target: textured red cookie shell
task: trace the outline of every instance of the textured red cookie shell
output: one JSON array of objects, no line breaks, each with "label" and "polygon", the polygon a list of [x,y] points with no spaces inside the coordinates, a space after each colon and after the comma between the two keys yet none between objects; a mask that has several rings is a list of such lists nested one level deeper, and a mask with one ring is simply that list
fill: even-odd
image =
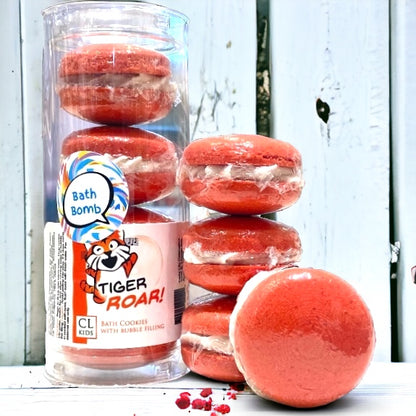
[{"label": "textured red cookie shell", "polygon": [[[63,347],[66,358],[70,361],[88,368],[105,369],[113,370],[133,368],[166,358],[176,347],[178,341],[173,341],[167,343],[143,347],[131,348],[122,348],[102,349],[67,347]],[[123,223],[150,223],[171,222],[172,220],[167,217],[153,211],[130,205]]]},{"label": "textured red cookie shell", "polygon": [[108,156],[123,172],[128,183],[130,203],[134,205],[160,199],[172,192],[176,184],[177,155],[174,144],[163,136],[138,128],[114,126],[100,126],[77,131],[72,133],[64,139],[61,151],[63,157],[75,152],[85,150],[96,152]]},{"label": "textured red cookie shell", "polygon": [[237,382],[244,381],[244,378],[237,368],[232,352],[231,344],[228,337],[230,316],[236,301],[235,297],[213,294],[209,294],[197,299],[185,309],[182,319],[182,327],[181,346],[182,356],[185,363],[193,372],[212,379],[229,382]]},{"label": "textured red cookie shell", "polygon": [[71,114],[93,122],[106,124],[129,125],[148,122],[157,120],[167,115],[177,97],[177,90],[171,79],[170,63],[168,58],[159,52],[133,45],[117,44],[95,44],[83,46],[64,55],[61,61],[59,69],[60,81],[58,91],[62,108]]},{"label": "textured red cookie shell", "polygon": [[63,78],[66,77],[83,74],[106,74],[110,73],[119,74],[123,73],[132,74],[147,74],[159,76],[167,76],[171,75],[169,59],[164,55],[153,50],[144,48],[129,44],[116,44],[95,44],[85,45],[64,55],[61,61],[59,69],[59,76]]},{"label": "textured red cookie shell", "polygon": [[246,215],[262,214],[284,209],[295,203],[299,198],[303,187],[301,155],[297,149],[287,142],[259,135],[236,134],[230,135],[200,139],[191,143],[185,148],[180,165],[179,174],[179,183],[184,194],[192,203],[227,214]]},{"label": "textured red cookie shell", "polygon": [[262,270],[267,270],[295,263],[300,260],[301,252],[301,242],[297,231],[293,228],[282,223],[258,217],[244,216],[222,216],[215,218],[208,219],[192,224],[183,235],[184,262],[183,267],[186,278],[192,283],[214,292],[232,295],[237,295],[248,280]]},{"label": "textured red cookie shell", "polygon": [[234,348],[237,365],[251,388],[261,396],[289,406],[303,408],[322,406],[344,396],[358,384],[369,364],[374,350],[375,338],[373,323],[369,310],[362,299],[351,285],[339,277],[326,271],[306,268],[290,268],[278,271],[262,272],[249,281],[240,294],[230,320],[230,338]]}]

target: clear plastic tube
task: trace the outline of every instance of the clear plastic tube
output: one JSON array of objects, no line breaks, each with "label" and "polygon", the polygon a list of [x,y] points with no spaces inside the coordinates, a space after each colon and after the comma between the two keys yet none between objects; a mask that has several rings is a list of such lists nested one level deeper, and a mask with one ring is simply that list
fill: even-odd
[{"label": "clear plastic tube", "polygon": [[43,11],[45,35],[43,63],[43,123],[45,214],[45,301],[47,316],[46,343],[46,371],[49,378],[58,383],[109,385],[141,384],[178,378],[188,371],[180,356],[181,316],[187,301],[187,288],[182,273],[181,235],[188,222],[190,208],[176,186],[176,170],[182,151],[189,141],[189,121],[187,75],[187,37],[188,19],[179,12],[159,6],[134,2],[90,1],[62,3]]}]

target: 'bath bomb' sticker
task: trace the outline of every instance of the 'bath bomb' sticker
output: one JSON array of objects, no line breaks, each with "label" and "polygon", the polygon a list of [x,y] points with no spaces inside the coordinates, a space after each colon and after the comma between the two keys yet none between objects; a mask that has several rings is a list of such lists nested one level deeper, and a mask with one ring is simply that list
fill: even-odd
[{"label": "'bath bomb' sticker", "polygon": [[126,180],[120,168],[103,155],[88,151],[80,151],[72,154],[63,160],[60,172],[57,189],[57,203],[58,213],[61,225],[66,235],[73,240],[80,243],[90,243],[104,239],[118,229],[122,223],[127,212],[129,201],[129,194]]}]

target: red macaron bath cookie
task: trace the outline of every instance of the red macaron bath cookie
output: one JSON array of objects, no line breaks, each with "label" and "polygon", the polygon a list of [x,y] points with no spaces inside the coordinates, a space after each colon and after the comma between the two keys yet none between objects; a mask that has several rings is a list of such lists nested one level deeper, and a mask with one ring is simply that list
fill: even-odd
[{"label": "red macaron bath cookie", "polygon": [[261,272],[247,283],[241,292],[230,319],[230,339],[233,346],[236,363],[251,389],[262,397],[293,407],[304,408],[323,406],[340,398],[348,393],[359,383],[371,360],[375,344],[375,336],[373,322],[369,310],[363,300],[352,286],[340,277],[323,270],[308,268],[290,268],[268,272]]},{"label": "red macaron bath cookie", "polygon": [[182,238],[182,243],[184,254],[183,268],[185,277],[193,284],[214,292],[231,295],[238,295],[245,283],[260,271],[293,265],[300,260],[302,251],[300,237],[295,229],[282,223],[264,218],[253,216],[239,216],[223,215],[193,223],[186,231]]},{"label": "red macaron bath cookie", "polygon": [[183,360],[190,370],[198,374],[211,379],[227,382],[244,382],[244,377],[238,369],[235,362],[232,347],[229,338],[229,319],[236,302],[236,298],[232,296],[221,295],[217,294],[207,294],[196,299],[186,308],[183,314],[182,319],[181,349]]},{"label": "red macaron bath cookie", "polygon": [[80,118],[96,123],[105,124],[130,125],[155,121],[164,117],[168,114],[178,97],[177,85],[172,81],[170,62],[166,56],[156,51],[129,44],[113,43],[111,44],[89,44],[68,52],[62,57],[59,68],[58,92],[60,99],[61,107],[69,113]]},{"label": "red macaron bath cookie", "polygon": [[128,184],[130,204],[135,205],[157,200],[169,195],[174,189],[176,185],[176,175],[178,160],[175,145],[168,139],[155,133],[138,128],[118,126],[99,126],[73,132],[65,138],[62,144],[61,154],[64,158],[75,152],[88,150],[106,156],[122,170]]},{"label": "red macaron bath cookie", "polygon": [[[161,344],[130,348],[85,348],[85,345],[80,348],[66,346],[62,348],[62,352],[65,356],[65,359],[81,367],[103,370],[126,370],[146,365],[152,362],[164,359],[168,357],[175,352],[178,347],[179,341],[173,341]],[[124,222],[125,224],[168,223],[174,221],[167,217],[154,211],[135,206],[129,206]],[[105,256],[106,252],[101,254]]]},{"label": "red macaron bath cookie", "polygon": [[199,139],[189,144],[184,150],[180,165],[178,176],[179,184],[186,198],[196,205],[205,207],[222,213],[238,215],[258,215],[278,211],[289,207],[299,199],[303,187],[302,170],[302,160],[299,151],[292,145],[283,141],[259,135],[239,134],[221,136]]}]

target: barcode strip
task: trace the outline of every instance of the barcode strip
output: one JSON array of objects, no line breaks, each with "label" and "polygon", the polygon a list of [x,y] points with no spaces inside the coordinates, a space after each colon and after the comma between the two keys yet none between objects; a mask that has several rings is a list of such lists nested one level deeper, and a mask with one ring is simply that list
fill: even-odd
[{"label": "barcode strip", "polygon": [[185,307],[186,296],[186,292],[185,288],[180,288],[175,290],[174,291],[174,321],[175,325],[180,324],[182,319],[182,317]]}]

